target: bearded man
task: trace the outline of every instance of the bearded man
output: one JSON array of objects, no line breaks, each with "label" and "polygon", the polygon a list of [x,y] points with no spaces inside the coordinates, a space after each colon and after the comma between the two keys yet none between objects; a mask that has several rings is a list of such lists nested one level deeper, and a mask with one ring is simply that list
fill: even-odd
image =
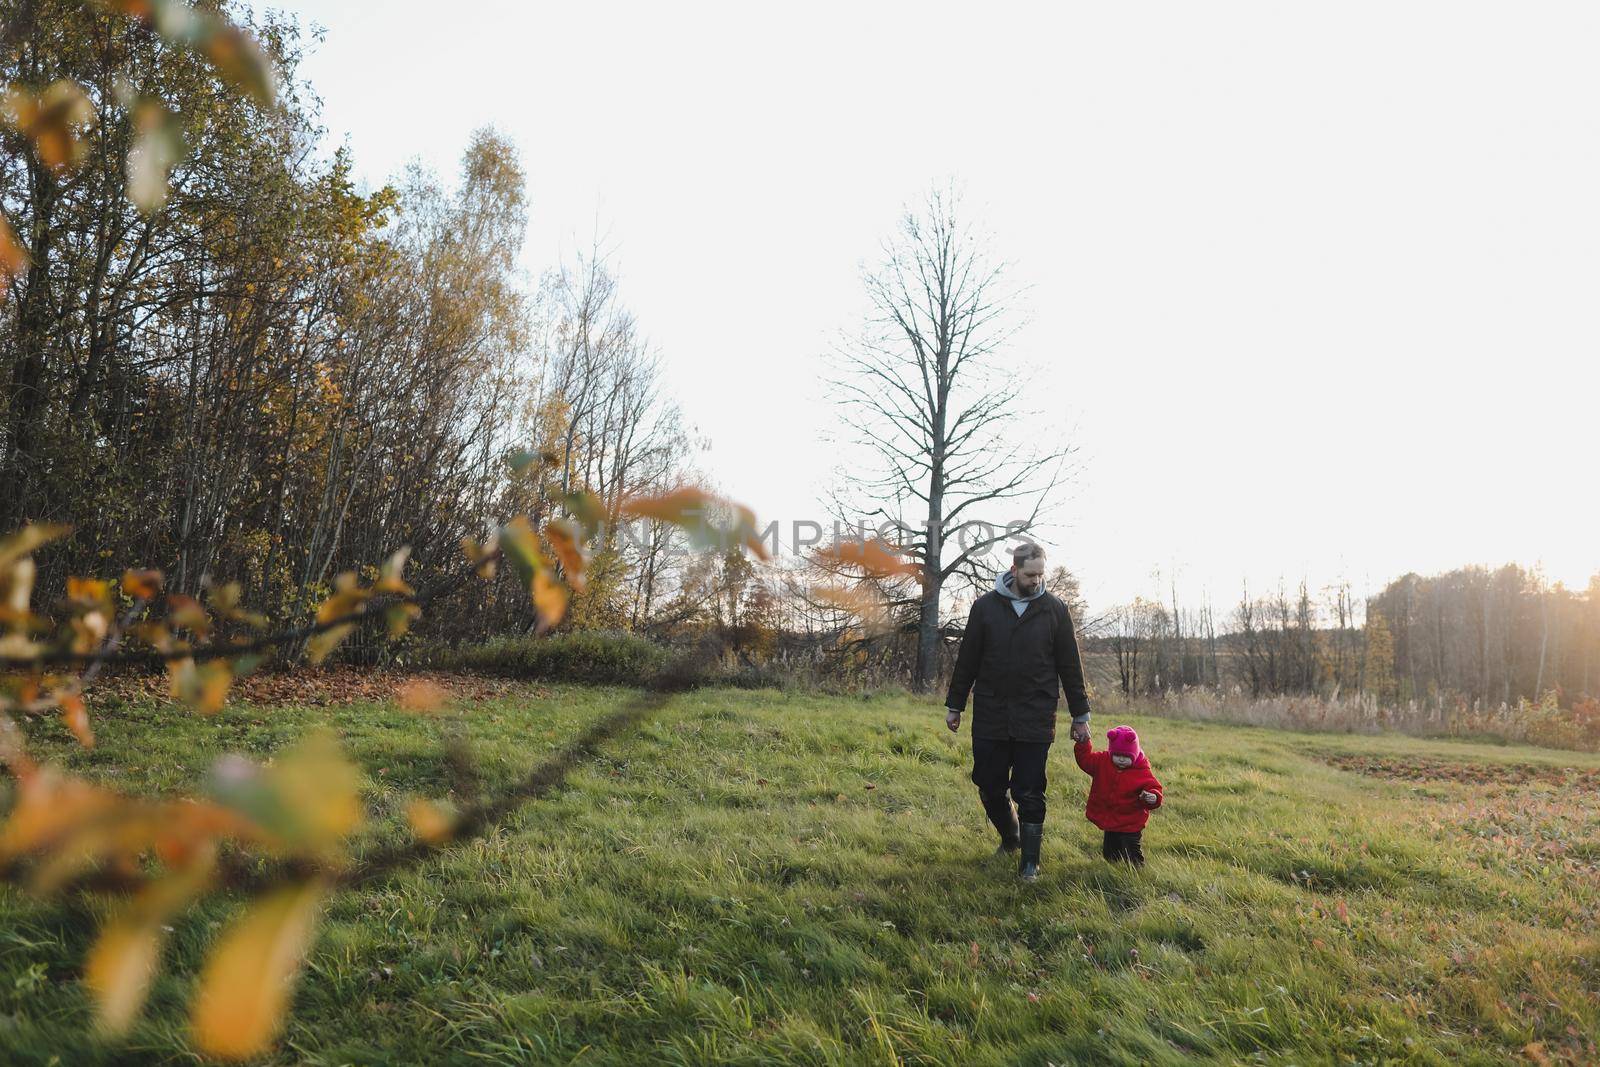
[{"label": "bearded man", "polygon": [[946,726],[958,732],[970,691],[973,701],[972,727],[973,767],[971,775],[986,813],[1000,835],[999,853],[1020,852],[1018,875],[1029,882],[1038,877],[1046,803],[1046,765],[1055,730],[1059,694],[1065,691],[1072,719],[1071,734],[1074,741],[1088,739],[1090,711],[1073,620],[1065,603],[1044,588],[1045,552],[1040,545],[1026,541],[1012,551],[1012,567],[997,574],[994,589],[981,595],[971,607],[946,697]]}]

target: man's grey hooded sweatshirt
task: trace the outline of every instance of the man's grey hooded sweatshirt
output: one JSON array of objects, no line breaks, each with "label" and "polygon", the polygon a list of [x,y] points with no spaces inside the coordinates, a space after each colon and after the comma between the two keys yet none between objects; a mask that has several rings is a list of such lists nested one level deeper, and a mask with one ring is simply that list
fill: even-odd
[{"label": "man's grey hooded sweatshirt", "polygon": [[1015,591],[1014,575],[1008,569],[998,572],[994,584],[994,591],[1010,599],[1013,608],[1019,618],[1025,611],[1028,603],[1036,599],[1046,591],[1042,581],[1033,594],[1025,596]]},{"label": "man's grey hooded sweatshirt", "polygon": [[970,611],[945,702],[948,708],[964,711],[969,693],[973,699],[972,737],[981,739],[1035,741],[1053,741],[1059,696],[1064,690],[1074,722],[1087,722],[1090,712],[1073,622],[1065,604],[1042,587],[1031,596],[1021,596],[1013,591],[1009,569],[997,575],[994,589],[976,599]]}]

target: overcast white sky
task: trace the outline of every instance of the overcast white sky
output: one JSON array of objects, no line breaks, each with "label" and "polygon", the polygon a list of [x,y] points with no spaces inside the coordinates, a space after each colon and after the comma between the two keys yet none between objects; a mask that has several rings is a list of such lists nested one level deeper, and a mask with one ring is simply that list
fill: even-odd
[{"label": "overcast white sky", "polygon": [[1092,607],[1155,592],[1151,572],[1178,573],[1180,588],[1230,605],[1240,588],[1349,577],[1365,592],[1402,573],[1519,560],[1578,586],[1600,568],[1600,493],[1595,490],[1600,332],[1600,5],[1472,3],[806,4],[515,3],[304,0],[276,5],[328,30],[306,64],[334,143],[349,142],[360,173],[376,185],[415,157],[452,176],[472,128],[491,123],[518,144],[529,175],[532,222],[524,261],[535,273],[604,232],[629,305],[663,356],[670,389],[712,446],[702,462],[726,492],[768,518],[819,517],[835,454],[820,439],[837,416],[817,381],[820,358],[862,312],[860,274],[900,214],[936,180],[957,178],[1029,292],[1029,323],[1009,354],[1038,364],[1032,400],[1048,417],[1006,430],[1073,440],[1083,468],[1040,539],[1082,578]]}]

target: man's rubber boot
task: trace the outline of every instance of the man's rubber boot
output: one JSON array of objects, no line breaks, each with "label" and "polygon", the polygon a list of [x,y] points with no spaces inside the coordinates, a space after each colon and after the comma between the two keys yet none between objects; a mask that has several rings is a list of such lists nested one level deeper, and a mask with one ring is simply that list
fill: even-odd
[{"label": "man's rubber boot", "polygon": [[997,855],[1013,853],[1020,847],[1020,831],[1014,808],[1004,792],[991,794],[979,792],[986,814],[1000,835],[1000,843],[996,851]]},{"label": "man's rubber boot", "polygon": [[1018,873],[1020,878],[1026,881],[1034,881],[1038,877],[1043,827],[1043,823],[1020,823],[1020,857]]}]

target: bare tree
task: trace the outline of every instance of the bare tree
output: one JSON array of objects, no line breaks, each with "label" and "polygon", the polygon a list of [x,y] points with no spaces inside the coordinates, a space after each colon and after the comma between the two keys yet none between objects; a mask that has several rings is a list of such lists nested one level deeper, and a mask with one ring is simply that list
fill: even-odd
[{"label": "bare tree", "polygon": [[1058,565],[1051,568],[1045,580],[1045,586],[1048,591],[1066,604],[1079,636],[1090,636],[1098,632],[1109,620],[1107,615],[1091,617],[1087,603],[1083,598],[1080,579],[1065,566]]},{"label": "bare tree", "polygon": [[[922,587],[900,605],[916,618],[917,644],[914,685],[926,691],[936,674],[942,592],[948,579],[960,574],[979,587],[987,580],[978,568],[992,546],[1033,528],[1072,448],[1064,444],[1045,448],[1003,440],[998,428],[1016,423],[1024,377],[999,365],[998,353],[1014,331],[1014,293],[1003,285],[1004,265],[989,258],[984,241],[961,214],[958,194],[947,187],[934,189],[918,211],[907,211],[895,236],[886,243],[884,263],[865,279],[872,310],[862,338],[845,350],[843,372],[832,383],[860,444],[870,452],[875,470],[854,472],[844,498],[836,494],[835,505],[846,520],[897,529],[900,548],[923,567]],[[1020,500],[1027,518],[982,516],[978,509],[1006,500]]]},{"label": "bare tree", "polygon": [[1153,626],[1152,605],[1142,598],[1136,598],[1134,602],[1114,608],[1111,616],[1112,628],[1109,642],[1116,657],[1120,688],[1125,696],[1136,695],[1140,690],[1140,654],[1151,635]]}]

